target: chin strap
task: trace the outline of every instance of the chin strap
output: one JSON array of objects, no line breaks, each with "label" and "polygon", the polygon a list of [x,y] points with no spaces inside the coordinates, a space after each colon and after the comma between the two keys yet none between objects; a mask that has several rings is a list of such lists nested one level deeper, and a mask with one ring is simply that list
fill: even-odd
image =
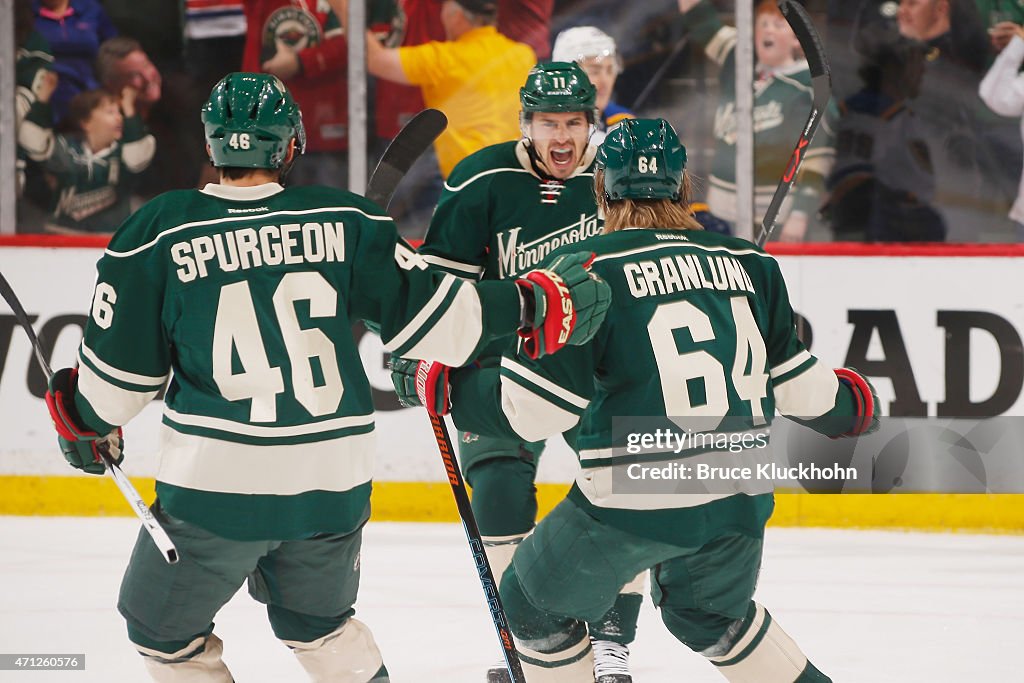
[{"label": "chin strap", "polygon": [[527,138],[524,145],[532,167],[535,173],[540,177],[542,181],[555,182],[562,182],[546,171],[540,158],[531,140]]}]

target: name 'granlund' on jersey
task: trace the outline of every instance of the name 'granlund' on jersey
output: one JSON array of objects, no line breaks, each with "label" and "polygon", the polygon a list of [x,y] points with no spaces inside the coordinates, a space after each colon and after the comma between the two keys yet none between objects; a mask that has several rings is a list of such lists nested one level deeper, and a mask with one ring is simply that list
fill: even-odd
[{"label": "name 'granlund' on jersey", "polygon": [[169,250],[174,263],[180,266],[176,273],[181,282],[185,283],[208,276],[208,263],[213,262],[223,273],[268,265],[331,262],[344,261],[344,227],[342,223],[322,223],[309,222],[304,224],[267,225],[257,228],[247,227],[210,235],[203,235],[173,244]]},{"label": "name 'granlund' on jersey", "polygon": [[661,295],[693,289],[710,289],[755,292],[750,276],[739,261],[729,256],[710,256],[689,254],[661,258],[657,260],[644,260],[624,265],[624,274],[631,294],[636,298]]}]

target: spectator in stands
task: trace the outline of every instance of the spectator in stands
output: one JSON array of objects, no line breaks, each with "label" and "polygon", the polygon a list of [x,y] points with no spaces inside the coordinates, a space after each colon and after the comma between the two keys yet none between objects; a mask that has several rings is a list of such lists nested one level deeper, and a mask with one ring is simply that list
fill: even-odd
[{"label": "spectator in stands", "polygon": [[21,197],[25,186],[26,170],[29,163],[45,161],[53,152],[55,139],[52,128],[51,98],[57,86],[59,78],[53,68],[54,59],[45,40],[35,29],[30,0],[17,0],[15,7],[15,38],[17,47],[15,70],[15,107],[17,138],[16,184],[17,197]]},{"label": "spectator in stands", "polygon": [[96,76],[102,87],[112,94],[118,96],[128,87],[138,94],[134,103],[137,112],[144,120],[148,119],[149,110],[160,100],[162,92],[162,78],[160,73],[143,50],[141,45],[136,39],[123,36],[118,36],[103,42],[99,49],[95,65]]},{"label": "spectator in stands", "polygon": [[74,95],[82,91],[96,88],[99,84],[94,75],[93,66],[101,42],[118,34],[116,29],[98,0],[34,0],[33,5],[36,29],[48,43],[55,59],[54,68],[59,77],[59,82],[51,100],[55,122],[59,122],[66,114],[69,102]]},{"label": "spectator in stands", "polygon": [[900,0],[898,12],[896,16],[900,34],[908,38],[924,42],[932,49],[940,52],[947,60],[973,71],[983,70],[988,59],[988,42],[976,7],[971,0]]},{"label": "spectator in stands", "polygon": [[[208,94],[216,83],[228,73],[241,71],[247,27],[243,0],[185,0],[184,31],[184,70],[190,84],[188,95],[189,108],[193,113],[201,108]],[[218,182],[218,174],[209,162],[204,152],[198,160],[199,170],[198,180],[193,186],[203,187],[209,182]],[[182,143],[183,150],[204,150],[205,143],[202,127],[188,127],[188,141]]]},{"label": "spectator in stands", "polygon": [[[791,154],[799,128],[804,123],[811,104],[810,74],[796,38],[774,0],[763,0],[756,5],[754,33],[757,62],[754,102],[755,190],[755,222],[760,223]],[[722,95],[715,114],[715,153],[707,199],[714,214],[733,223],[737,215],[735,156],[736,129],[734,68],[736,29],[722,24],[714,6],[709,0],[678,0],[681,18],[693,41],[704,46],[706,55],[721,67]],[[782,241],[803,241],[812,217],[816,216],[826,177],[834,161],[834,106],[829,106],[811,146],[806,150],[798,183],[780,211],[778,219],[782,227],[775,237]],[[750,230],[736,225],[735,235],[750,237]]]},{"label": "spectator in stands", "polygon": [[[372,12],[368,20],[370,30],[381,44],[388,48],[419,45],[432,41],[443,41],[446,34],[441,19],[442,0],[404,0],[397,4],[390,0],[377,0],[370,6],[377,12]],[[443,184],[435,154],[432,148],[418,158],[395,191],[389,210],[403,236],[418,238],[422,237],[439,198]],[[372,84],[374,95],[374,131],[369,164],[372,168],[395,135],[411,118],[425,107],[420,87],[376,78]],[[380,5],[391,5],[391,11],[379,11]]]},{"label": "spectator in stands", "polygon": [[550,40],[550,25],[555,2],[551,0],[497,0],[497,28],[499,32],[514,41],[528,44],[534,51],[538,61],[547,61],[551,55]]},{"label": "spectator in stands", "polygon": [[974,0],[979,16],[987,28],[992,47],[998,52],[1002,51],[1015,35],[1018,26],[1024,24],[1024,3],[1014,0]]},{"label": "spectator in stands", "polygon": [[[1024,130],[1024,90],[1024,74],[1021,74],[1021,68],[1024,63],[1024,27],[1016,24],[1016,34],[997,58],[980,84],[979,93],[984,102],[998,115],[1019,119]],[[1016,238],[1018,242],[1024,242],[1024,175],[1021,176],[1018,193],[1009,215],[1016,228]]]},{"label": "spectator in stands", "polygon": [[835,167],[828,180],[830,195],[824,211],[831,222],[834,239],[841,240],[897,242],[912,241],[944,241],[946,228],[941,214],[932,206],[935,190],[935,179],[928,145],[913,104],[920,90],[928,47],[920,42],[897,36],[894,40],[875,43],[858,71],[863,87],[842,102],[836,142],[837,157]]},{"label": "spectator in stands", "polygon": [[930,148],[930,156],[935,169],[935,204],[942,213],[947,229],[947,239],[955,242],[1008,239],[1014,228],[1006,214],[1016,195],[1018,175],[1021,167],[1021,138],[1017,125],[995,116],[978,97],[978,89],[990,55],[989,42],[973,0],[902,0],[896,21],[900,35],[924,42],[929,47],[920,94],[913,106]]},{"label": "spectator in stands", "polygon": [[617,78],[621,70],[621,61],[613,38],[596,27],[590,26],[580,26],[561,31],[556,38],[552,51],[554,61],[567,62],[575,61],[579,63],[596,89],[596,106],[598,113],[595,135],[591,142],[598,145],[603,141],[606,131],[626,118],[635,118],[634,113],[611,100]]},{"label": "spectator in stands", "polygon": [[200,93],[208,93],[219,80],[229,73],[241,70],[242,58],[246,37],[246,20],[243,0],[185,0],[184,35],[186,40],[184,56],[186,73],[191,77],[194,86]]},{"label": "spectator in stands", "polygon": [[[496,31],[497,5],[496,0],[444,0],[441,9],[441,18],[448,40],[407,47],[389,48],[382,45],[369,34],[367,41],[367,68],[372,75],[395,82],[420,86],[426,106],[441,109],[449,117],[449,126],[435,144],[441,175],[445,178],[457,162],[470,154],[489,145],[518,138],[520,134],[518,119],[518,89],[535,62],[534,52],[529,46],[512,41]],[[337,3],[347,8],[345,0]]]},{"label": "spectator in stands", "polygon": [[86,233],[112,233],[130,213],[129,200],[131,187],[136,177],[150,164],[155,150],[155,140],[146,130],[135,109],[136,91],[127,86],[118,98],[101,89],[85,91],[72,98],[65,126],[73,129],[73,133],[57,135],[57,146],[45,166],[54,177],[57,202],[45,228],[49,231],[69,234]]},{"label": "spectator in stands", "polygon": [[274,74],[284,81],[301,109],[307,137],[307,146],[302,165],[298,163],[288,176],[289,185],[320,184],[347,187],[348,98],[346,77],[347,48],[338,19],[326,3],[312,0],[245,0],[247,34],[242,64],[242,70]]}]

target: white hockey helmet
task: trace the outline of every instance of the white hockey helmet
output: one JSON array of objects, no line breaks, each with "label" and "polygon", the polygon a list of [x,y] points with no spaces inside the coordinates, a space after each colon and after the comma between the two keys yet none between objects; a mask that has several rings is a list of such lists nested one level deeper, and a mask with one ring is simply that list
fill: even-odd
[{"label": "white hockey helmet", "polygon": [[579,61],[585,58],[612,58],[618,63],[618,55],[615,41],[612,37],[594,26],[580,26],[567,29],[559,33],[555,40],[552,51],[552,60],[565,62],[572,61]]}]

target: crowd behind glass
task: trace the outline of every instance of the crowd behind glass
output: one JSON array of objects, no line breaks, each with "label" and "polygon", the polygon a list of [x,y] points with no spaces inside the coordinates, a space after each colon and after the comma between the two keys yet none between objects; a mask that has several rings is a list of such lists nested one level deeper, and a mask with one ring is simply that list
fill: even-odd
[{"label": "crowd behind glass", "polygon": [[[15,0],[19,233],[111,233],[135,206],[161,192],[216,181],[206,160],[199,109],[216,80],[232,70],[258,70],[278,75],[296,95],[306,122],[310,144],[288,182],[347,185],[348,105],[344,0]],[[1024,240],[1021,121],[1024,110],[1024,0],[806,0],[826,45],[833,72],[833,99],[778,238],[789,241],[948,242],[1016,242]],[[734,214],[735,178],[729,176],[736,123],[733,113],[734,2],[750,1],[755,7],[755,192],[770,194],[810,107],[770,94],[779,86],[803,87],[790,76],[807,68],[797,48],[789,46],[785,25],[775,26],[759,0],[650,0],[640,3],[598,0],[365,0],[370,32],[368,154],[370,168],[404,121],[426,104],[433,105],[457,87],[451,81],[427,86],[430,67],[457,79],[455,67],[413,65],[407,48],[438,42],[437,55],[446,56],[445,45],[494,23],[505,54],[505,77],[489,79],[497,94],[466,76],[470,98],[518,103],[519,70],[538,59],[551,59],[551,46],[566,29],[594,27],[568,35],[585,42],[594,36],[606,60],[583,64],[601,91],[614,84],[601,109],[670,119],[686,145],[699,199],[728,224]],[[403,233],[421,238],[451,161],[450,148],[422,159],[394,204]],[[516,136],[518,121],[498,108],[509,120],[499,136]],[[452,5],[465,11],[453,20]]]}]

